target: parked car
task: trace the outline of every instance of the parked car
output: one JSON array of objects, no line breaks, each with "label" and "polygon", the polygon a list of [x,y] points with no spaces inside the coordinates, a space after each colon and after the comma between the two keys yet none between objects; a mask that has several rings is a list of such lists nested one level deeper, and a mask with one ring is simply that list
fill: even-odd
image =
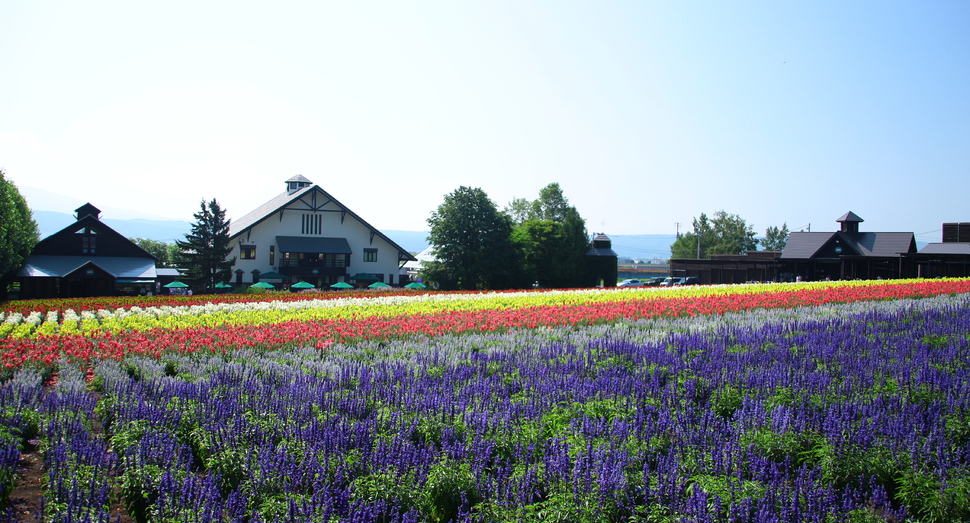
[{"label": "parked car", "polygon": [[644,285],[647,286],[660,286],[663,282],[666,279],[662,277],[652,277],[654,278],[649,278],[645,280],[644,281]]},{"label": "parked car", "polygon": [[688,277],[684,278],[680,278],[680,282],[675,283],[675,285],[698,285],[701,283],[699,277]]},{"label": "parked car", "polygon": [[670,287],[670,286],[679,285],[679,282],[683,280],[683,278],[671,277],[666,277],[661,284],[661,286],[665,286]]},{"label": "parked car", "polygon": [[637,279],[626,279],[617,284],[617,287],[637,287],[644,286],[644,284],[641,280]]}]

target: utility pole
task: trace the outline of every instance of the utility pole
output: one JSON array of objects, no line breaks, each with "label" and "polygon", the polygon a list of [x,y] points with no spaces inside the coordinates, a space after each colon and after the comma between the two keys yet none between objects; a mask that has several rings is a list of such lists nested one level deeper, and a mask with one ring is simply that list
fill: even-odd
[{"label": "utility pole", "polygon": [[676,238],[680,239],[680,234],[679,230],[681,223],[679,222],[675,222],[676,230]]}]

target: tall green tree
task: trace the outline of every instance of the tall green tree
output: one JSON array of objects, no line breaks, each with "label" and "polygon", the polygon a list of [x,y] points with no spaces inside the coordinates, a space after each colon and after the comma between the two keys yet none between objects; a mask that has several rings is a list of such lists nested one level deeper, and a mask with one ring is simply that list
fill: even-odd
[{"label": "tall green tree", "polygon": [[716,254],[743,254],[748,251],[756,249],[758,244],[755,238],[755,233],[752,226],[747,224],[740,216],[722,210],[715,213],[712,218],[708,218],[706,214],[701,213],[700,217],[693,220],[693,231],[681,235],[671,246],[671,257],[676,258],[700,258],[705,259]]},{"label": "tall green tree", "polygon": [[512,215],[516,225],[513,234],[513,240],[523,262],[521,273],[523,281],[519,284],[531,284],[537,281],[541,286],[560,288],[582,286],[586,284],[586,255],[589,241],[584,222],[575,207],[570,205],[558,183],[551,183],[540,190],[537,200],[514,199],[505,210]]},{"label": "tall green tree", "polygon": [[570,208],[569,203],[558,183],[550,183],[540,191],[539,198],[533,202],[533,211],[532,218],[544,220],[550,220],[556,222],[561,223],[566,219],[566,214]]},{"label": "tall green tree", "polygon": [[568,207],[563,220],[560,224],[557,247],[556,262],[552,273],[553,279],[552,286],[559,288],[568,288],[581,287],[587,285],[587,265],[586,254],[589,249],[589,237],[584,220],[575,207]]},{"label": "tall green tree", "polygon": [[521,224],[528,220],[535,218],[533,207],[533,202],[523,198],[515,198],[510,202],[508,203],[503,211],[510,216],[515,225]]},{"label": "tall green tree", "polygon": [[437,261],[427,263],[423,276],[441,288],[450,289],[478,290],[508,288],[514,286],[513,278],[518,267],[518,259],[511,240],[512,220],[507,214],[499,211],[495,204],[482,189],[462,186],[444,197],[444,201],[426,222],[431,226],[428,238]]},{"label": "tall green tree", "polygon": [[535,283],[545,287],[554,287],[553,280],[553,272],[557,262],[557,249],[562,225],[550,220],[532,219],[515,226],[512,233],[512,241],[519,255],[520,261],[520,269],[516,276],[516,287],[525,287]]},{"label": "tall green tree", "polygon": [[16,275],[39,240],[39,229],[25,200],[14,183],[6,179],[4,170],[0,169],[0,292],[0,300],[6,299],[8,289],[15,279]]},{"label": "tall green tree", "polygon": [[200,211],[192,216],[197,220],[192,226],[191,232],[185,235],[186,241],[176,240],[177,249],[174,263],[184,270],[194,291],[202,291],[213,288],[216,283],[229,281],[231,274],[231,269],[235,262],[235,258],[228,258],[232,248],[229,241],[229,231],[230,221],[225,218],[225,210],[222,209],[214,198],[208,204],[203,200],[200,204]]},{"label": "tall green tree", "polygon": [[776,226],[771,226],[766,229],[765,237],[759,240],[760,243],[765,251],[782,251],[785,249],[790,232],[787,227],[787,223],[786,221],[780,229]]},{"label": "tall green tree", "polygon": [[144,238],[129,238],[129,240],[157,258],[156,265],[162,267],[167,266],[170,261],[171,244],[161,241]]}]

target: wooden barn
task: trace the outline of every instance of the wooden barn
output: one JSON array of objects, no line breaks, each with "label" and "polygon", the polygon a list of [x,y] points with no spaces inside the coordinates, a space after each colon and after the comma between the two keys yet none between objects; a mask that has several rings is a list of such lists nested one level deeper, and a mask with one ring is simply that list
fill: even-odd
[{"label": "wooden barn", "polygon": [[156,282],[155,257],[107,225],[100,221],[100,210],[88,203],[76,210],[76,222],[38,242],[22,269],[18,273],[21,299],[42,298],[68,298],[79,297],[146,294],[154,291]]},{"label": "wooden barn", "polygon": [[834,232],[794,232],[789,235],[787,244],[779,260],[783,265],[781,272],[788,280],[793,276],[808,281],[818,280],[893,279],[905,277],[901,262],[903,254],[917,253],[915,235],[911,232],[861,232],[859,226],[864,220],[851,211],[838,218],[841,230]]}]

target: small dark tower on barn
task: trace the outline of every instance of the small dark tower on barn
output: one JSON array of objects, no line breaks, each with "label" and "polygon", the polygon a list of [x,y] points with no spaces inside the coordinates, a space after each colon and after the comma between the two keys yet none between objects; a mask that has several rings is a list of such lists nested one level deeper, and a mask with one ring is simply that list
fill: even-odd
[{"label": "small dark tower on barn", "polygon": [[850,211],[836,220],[841,226],[840,232],[847,233],[859,233],[859,223],[863,222],[864,220],[854,213]]},{"label": "small dark tower on barn", "polygon": [[617,280],[617,273],[618,255],[612,250],[611,241],[605,234],[599,233],[594,236],[590,243],[590,250],[586,253],[587,279],[589,286],[598,286],[601,282],[604,287],[615,287]]},{"label": "small dark tower on barn", "polygon": [[86,204],[82,206],[75,210],[76,214],[76,219],[81,220],[88,216],[92,216],[96,220],[100,220],[100,215],[101,211],[90,203],[86,203]]}]

